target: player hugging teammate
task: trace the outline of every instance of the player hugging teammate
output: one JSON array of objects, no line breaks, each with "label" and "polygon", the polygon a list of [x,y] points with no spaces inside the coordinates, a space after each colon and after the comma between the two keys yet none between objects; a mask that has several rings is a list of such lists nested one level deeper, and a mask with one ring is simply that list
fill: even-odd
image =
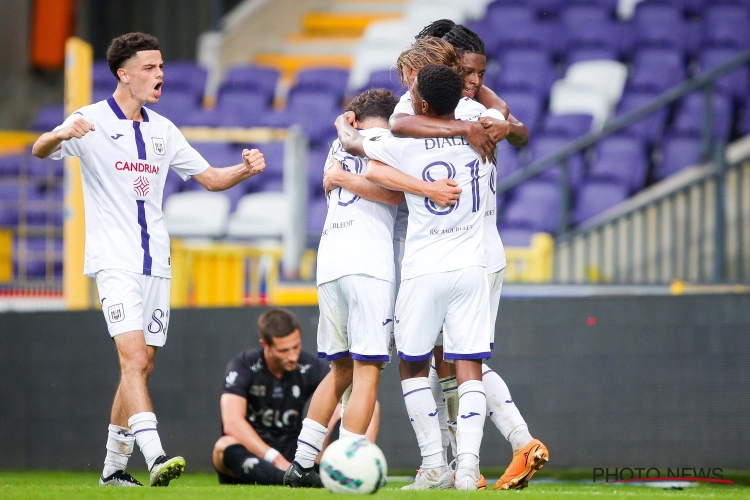
[{"label": "player hugging teammate", "polygon": [[[533,439],[502,378],[481,362],[489,356],[494,340],[494,328],[506,259],[496,226],[495,201],[496,168],[493,151],[496,143],[506,138],[515,147],[528,143],[528,130],[511,115],[505,102],[482,84],[486,61],[483,42],[473,31],[443,19],[423,29],[414,45],[400,56],[396,66],[409,91],[401,99],[390,119],[390,131],[373,134],[357,131],[359,118],[348,111],[336,121],[339,139],[331,152],[341,154],[340,147],[352,156],[352,167],[326,169],[326,190],[337,188],[329,198],[329,220],[332,205],[347,207],[363,199],[377,202],[373,184],[406,193],[406,201],[398,206],[393,235],[397,295],[393,320],[405,404],[421,450],[422,463],[414,483],[405,489],[486,489],[486,483],[479,471],[479,453],[485,416],[489,416],[513,448],[513,460],[493,489],[522,489],[550,457],[541,441]],[[316,427],[306,420],[294,460],[284,481],[291,486],[319,486],[319,479],[310,466],[315,447],[301,438],[324,440],[322,425]],[[352,322],[350,306],[360,307],[353,287],[337,298],[336,305],[346,312],[338,329],[348,332],[348,343],[365,328]],[[334,228],[342,241],[356,237],[347,225],[330,225],[327,218],[319,258],[327,259],[324,243]],[[331,401],[343,392],[347,377],[339,385],[319,386],[319,391],[329,390]],[[328,336],[323,325],[324,310],[333,307],[327,299],[322,299],[319,344]],[[448,465],[448,447],[456,458],[455,468]]]}]

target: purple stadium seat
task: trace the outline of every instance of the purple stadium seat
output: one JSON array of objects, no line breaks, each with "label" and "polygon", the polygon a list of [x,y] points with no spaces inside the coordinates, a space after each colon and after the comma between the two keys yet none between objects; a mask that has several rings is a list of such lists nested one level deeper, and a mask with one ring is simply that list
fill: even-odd
[{"label": "purple stadium seat", "polygon": [[339,102],[343,101],[349,75],[348,71],[338,68],[322,68],[309,69],[303,70],[297,73],[296,82],[293,89],[304,90],[327,91],[338,97]]},{"label": "purple stadium seat", "polygon": [[190,92],[197,103],[202,99],[207,78],[207,70],[193,62],[183,61],[166,61],[164,71],[164,93],[168,92],[173,89]]},{"label": "purple stadium seat", "polygon": [[689,33],[683,17],[683,11],[681,7],[649,2],[637,4],[633,21],[635,29],[635,42],[637,46],[662,47],[667,47],[683,51],[687,48]]},{"label": "purple stadium seat", "polygon": [[661,66],[666,67],[672,70],[679,71],[683,74],[685,73],[685,62],[683,54],[678,50],[667,48],[644,47],[637,50],[633,55],[633,66]]},{"label": "purple stadium seat", "polygon": [[485,19],[497,28],[500,28],[518,23],[531,22],[536,21],[536,13],[531,7],[519,5],[517,1],[512,4],[501,2],[494,2],[487,7]]},{"label": "purple stadium seat", "polygon": [[166,88],[158,102],[147,106],[168,119],[178,126],[186,125],[190,114],[200,110],[200,104],[195,95],[193,90],[180,88]]},{"label": "purple stadium seat", "polygon": [[740,132],[743,134],[750,134],[750,110],[745,109],[743,115],[744,113],[740,126]]},{"label": "purple stadium seat", "polygon": [[211,166],[218,167],[223,167],[240,163],[241,157],[229,143],[217,142],[211,142],[201,143],[197,142],[191,144]]},{"label": "purple stadium seat", "polygon": [[510,145],[506,140],[496,145],[497,161],[497,176],[499,181],[521,168],[518,156],[517,149]]},{"label": "purple stadium seat", "polygon": [[390,70],[383,70],[375,71],[371,73],[367,84],[360,89],[359,88],[358,94],[365,90],[373,88],[385,88],[391,90],[399,97],[406,92],[406,87],[401,82],[395,70],[392,71]]},{"label": "purple stadium seat", "polygon": [[519,91],[509,91],[507,92],[502,92],[502,98],[508,105],[513,116],[517,118],[526,125],[529,131],[533,131],[540,117],[542,109],[542,100],[540,96],[534,93]]},{"label": "purple stadium seat", "polygon": [[309,150],[307,171],[308,195],[311,198],[315,196],[324,196],[323,185],[323,175],[325,162],[330,148],[320,146]]},{"label": "purple stadium seat", "polygon": [[617,179],[629,188],[630,193],[636,192],[644,187],[646,182],[649,164],[646,147],[642,140],[637,138],[623,135],[616,135],[604,139],[596,145],[594,160],[587,174],[593,177],[609,177]]},{"label": "purple stadium seat", "polygon": [[[673,121],[672,130],[684,134],[693,134],[697,135],[702,133],[704,106],[704,94],[700,92],[686,96],[679,104],[677,113]],[[726,141],[729,137],[733,120],[732,119],[732,106],[729,98],[723,95],[717,94],[712,95],[712,118],[713,116],[712,128],[714,137]]]},{"label": "purple stadium seat", "polygon": [[516,227],[508,226],[502,222],[498,222],[498,230],[505,247],[526,247],[530,246],[530,241],[534,233],[540,232],[533,229],[522,227]]},{"label": "purple stadium seat", "polygon": [[108,63],[104,60],[94,61],[92,72],[92,86],[94,90],[99,90],[106,91],[111,95],[114,91],[117,85],[117,80],[110,70]]},{"label": "purple stadium seat", "polygon": [[521,227],[556,234],[558,229],[560,205],[560,195],[559,186],[544,182],[539,182],[532,180],[521,184],[514,191],[512,198],[505,207],[504,211],[503,222],[506,227]]},{"label": "purple stadium seat", "polygon": [[307,210],[307,220],[306,229],[308,234],[318,236],[321,234],[324,226],[327,213],[327,201],[325,197],[321,196],[320,197],[316,197],[309,200]]},{"label": "purple stadium seat", "polygon": [[294,90],[290,93],[286,109],[272,115],[267,115],[264,119],[264,124],[268,126],[281,126],[285,127],[295,123],[300,125],[313,144],[324,144],[336,137],[336,132],[333,124],[337,116],[342,113],[337,97],[326,91]]},{"label": "purple stadium seat", "polygon": [[633,65],[627,84],[628,90],[660,93],[680,83],[686,79],[685,67],[680,53],[670,49],[661,49],[645,48],[635,54]]},{"label": "purple stadium seat", "polygon": [[554,23],[531,20],[518,20],[511,23],[507,21],[493,20],[488,20],[488,25],[495,30],[495,35],[485,42],[486,48],[489,56],[495,57],[510,49],[531,48],[556,52],[565,49],[559,42],[557,33],[559,27]]},{"label": "purple stadium seat", "polygon": [[547,15],[552,15],[557,14],[560,8],[564,6],[566,2],[563,0],[527,0],[526,4],[527,4],[537,12],[537,14],[542,16]]},{"label": "purple stadium seat", "polygon": [[55,104],[43,107],[36,116],[34,122],[30,128],[35,131],[47,132],[52,130],[59,125],[62,124],[66,117],[63,104]]},{"label": "purple stadium seat", "polygon": [[[272,111],[265,95],[256,91],[247,91],[232,89],[220,93],[216,108],[208,113],[213,116],[219,126],[232,127],[250,127],[259,126],[264,122],[264,117],[271,113]],[[189,122],[195,117],[200,115],[193,114],[188,120]]]},{"label": "purple stadium seat", "polygon": [[[561,137],[537,135],[530,143],[530,148],[529,163],[536,161],[560,149],[568,144],[569,140]],[[584,166],[582,158],[580,154],[576,154],[568,159],[568,175],[569,185],[573,188],[579,185],[583,175]],[[542,181],[551,183],[557,186],[561,173],[561,167],[559,164],[548,168],[537,176],[532,179],[535,181]]]},{"label": "purple stadium seat", "polygon": [[705,23],[702,44],[705,47],[726,47],[736,49],[744,49],[748,47],[750,40],[747,27],[750,22],[747,5],[716,5],[707,9],[704,15]]},{"label": "purple stadium seat", "polygon": [[661,180],[689,166],[701,163],[701,141],[699,137],[693,136],[670,135],[664,139],[662,147],[662,160],[657,166],[655,172],[655,178]]},{"label": "purple stadium seat", "polygon": [[[739,101],[744,102],[747,100],[748,86],[750,79],[747,65],[741,67],[729,74],[716,80],[714,87],[718,91],[726,93]],[[739,51],[732,49],[719,49],[706,49],[701,52],[699,58],[699,71],[703,73],[726,62],[739,54]]]},{"label": "purple stadium seat", "polygon": [[[238,184],[222,192],[229,198],[230,202],[230,212],[234,212],[240,199],[245,195],[249,193],[251,186],[249,182],[245,181]],[[257,176],[262,178],[262,173],[261,176]]]},{"label": "purple stadium seat", "polygon": [[546,52],[536,49],[507,50],[500,59],[500,71],[496,81],[487,83],[491,88],[495,88],[499,91],[514,90],[532,91],[539,95],[547,95],[555,77],[555,70],[549,56]]},{"label": "purple stadium seat", "polygon": [[283,177],[284,142],[270,142],[268,143],[251,145],[247,146],[250,149],[256,148],[263,153],[266,165],[264,172],[260,175],[250,179],[255,179],[259,182],[263,182],[275,179],[280,181]]},{"label": "purple stadium seat", "polygon": [[591,132],[591,128],[593,119],[592,115],[578,114],[570,114],[558,115],[548,114],[543,121],[542,132],[547,135],[559,136],[568,139],[572,139]]},{"label": "purple stadium seat", "polygon": [[573,212],[572,222],[577,225],[588,220],[627,199],[629,192],[628,186],[620,182],[616,179],[591,177],[585,180],[578,192],[576,206]]},{"label": "purple stadium seat", "polygon": [[51,252],[52,271],[56,274],[62,269],[62,239],[51,239],[48,245],[46,238],[25,238],[23,242],[15,238],[14,241],[14,262],[16,269],[16,276],[23,275],[30,278],[42,278],[46,276],[47,270],[47,262],[48,252]]},{"label": "purple stadium seat", "polygon": [[618,59],[616,50],[609,48],[577,48],[569,51],[566,58],[567,67],[577,62],[596,60],[616,60]]},{"label": "purple stadium seat", "polygon": [[[645,141],[650,144],[660,141],[664,133],[665,126],[669,111],[669,108],[662,108],[627,127],[624,132],[637,137]],[[623,96],[618,106],[616,117],[624,115],[631,111],[640,107],[651,100],[658,94],[654,92],[626,92]]]},{"label": "purple stadium seat", "polygon": [[64,176],[64,162],[50,159],[41,159],[33,156],[29,150],[25,158],[26,163],[26,172],[30,177],[43,178],[48,178],[52,177],[61,178]]},{"label": "purple stadium seat", "polygon": [[268,107],[272,104],[275,93],[276,85],[279,75],[278,70],[272,68],[247,65],[231,67],[226,74],[223,82],[219,91],[219,101],[223,92],[231,90],[258,93],[265,97]]},{"label": "purple stadium seat", "polygon": [[254,192],[283,192],[283,179],[271,179],[265,180],[259,176],[260,183],[255,188]]},{"label": "purple stadium seat", "polygon": [[561,21],[567,49],[578,48],[606,48],[619,51],[620,44],[617,27],[611,19],[609,11],[605,8],[592,5],[580,5],[567,7],[561,14]]},{"label": "purple stadium seat", "polygon": [[18,176],[21,171],[23,162],[25,161],[25,155],[17,154],[11,154],[7,155],[0,155],[0,175],[11,176]]}]

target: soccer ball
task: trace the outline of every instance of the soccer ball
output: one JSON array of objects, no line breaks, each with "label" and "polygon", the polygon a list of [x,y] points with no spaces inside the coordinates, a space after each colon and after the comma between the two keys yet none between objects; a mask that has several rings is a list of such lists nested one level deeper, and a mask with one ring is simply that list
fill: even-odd
[{"label": "soccer ball", "polygon": [[334,441],[323,453],[320,464],[320,473],[324,486],[329,490],[335,493],[373,493],[386,484],[387,466],[384,455],[378,446],[363,439],[354,441],[346,439]]}]

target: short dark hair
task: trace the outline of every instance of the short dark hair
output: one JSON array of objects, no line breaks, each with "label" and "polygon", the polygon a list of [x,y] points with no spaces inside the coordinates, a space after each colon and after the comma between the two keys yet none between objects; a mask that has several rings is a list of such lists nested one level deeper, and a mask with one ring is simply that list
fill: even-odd
[{"label": "short dark hair", "polygon": [[277,308],[265,312],[258,318],[258,326],[260,338],[269,345],[273,345],[273,339],[286,337],[291,334],[296,330],[301,330],[296,316],[290,311],[285,309]]},{"label": "short dark hair", "polygon": [[442,19],[432,23],[424,28],[415,38],[418,40],[427,36],[431,36],[443,39],[452,45],[459,58],[465,53],[472,53],[485,55],[485,46],[483,40],[477,33],[462,25],[455,23],[448,19]]},{"label": "short dark hair", "polygon": [[398,100],[395,94],[389,90],[384,88],[368,89],[357,96],[347,105],[346,111],[353,111],[357,120],[362,121],[367,118],[379,118],[387,121],[393,113]]},{"label": "short dark hair", "polygon": [[416,82],[417,90],[422,99],[427,102],[436,115],[441,116],[454,111],[462,96],[463,86],[463,82],[462,78],[457,71],[446,66],[433,64],[425,65],[418,73]]},{"label": "short dark hair", "polygon": [[106,59],[110,69],[114,76],[119,80],[117,73],[118,69],[122,67],[124,63],[140,51],[151,50],[159,50],[159,45],[157,39],[152,35],[139,32],[123,34],[111,41],[106,53]]}]

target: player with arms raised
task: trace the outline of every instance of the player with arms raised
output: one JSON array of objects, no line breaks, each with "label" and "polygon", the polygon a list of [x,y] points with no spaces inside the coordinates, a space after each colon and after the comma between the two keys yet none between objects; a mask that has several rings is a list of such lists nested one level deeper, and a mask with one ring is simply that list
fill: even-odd
[{"label": "player with arms raised", "polygon": [[156,37],[141,33],[130,33],[114,39],[107,50],[107,62],[118,83],[115,92],[110,98],[79,109],[53,131],[43,134],[32,147],[33,155],[42,158],[80,157],[84,199],[86,231],[84,274],[95,277],[104,315],[119,356],[121,378],[112,406],[105,463],[100,482],[104,486],[143,486],[124,470],[136,441],[149,466],[151,486],[166,486],[184,471],[185,459],[166,455],[161,444],[147,384],[152,371],[157,348],[165,344],[169,322],[170,246],[162,206],[163,187],[170,167],[184,179],[192,177],[208,190],[217,191],[227,189],[263,171],[266,162],[258,150],[244,150],[241,164],[225,168],[213,168],[187,142],[179,130],[167,119],[143,106],[158,102],[163,87],[163,62]]}]

